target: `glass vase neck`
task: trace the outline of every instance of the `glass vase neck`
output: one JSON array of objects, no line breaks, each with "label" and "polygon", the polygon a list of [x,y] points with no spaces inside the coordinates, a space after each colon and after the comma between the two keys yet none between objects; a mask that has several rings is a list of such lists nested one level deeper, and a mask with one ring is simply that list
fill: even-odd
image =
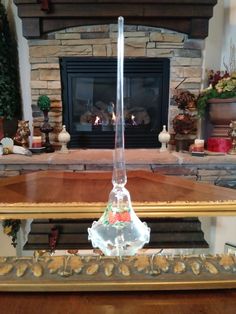
[{"label": "glass vase neck", "polygon": [[116,110],[116,114],[115,137],[115,148],[113,158],[113,173],[112,180],[113,186],[119,185],[122,186],[126,185],[127,179],[125,162],[124,141],[124,114],[123,91],[124,66],[124,18],[119,16],[118,21],[118,33],[117,56],[117,87]]}]

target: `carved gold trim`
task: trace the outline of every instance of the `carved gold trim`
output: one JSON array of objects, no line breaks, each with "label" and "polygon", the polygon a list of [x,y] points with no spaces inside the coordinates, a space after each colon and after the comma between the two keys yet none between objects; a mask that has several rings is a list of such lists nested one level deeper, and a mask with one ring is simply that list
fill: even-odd
[{"label": "carved gold trim", "polygon": [[93,256],[76,256],[72,255],[62,256],[51,256],[23,257],[19,258],[11,257],[0,257],[0,291],[114,291],[137,290],[170,290],[203,289],[236,288],[236,257],[232,255],[202,255],[168,256],[151,254],[153,255],[137,255],[133,257],[125,257],[121,259],[116,257]]},{"label": "carved gold trim", "polygon": [[[0,203],[0,219],[12,219],[47,218],[91,218],[99,218],[107,204],[105,203],[75,203],[77,202],[69,203],[30,203]],[[165,202],[153,203],[149,202],[141,203],[133,202],[133,206],[140,217],[148,217],[152,218],[161,217],[181,217],[204,216],[236,216],[236,200],[223,200],[221,201],[217,201],[185,202]]]},{"label": "carved gold trim", "polygon": [[76,291],[78,292],[95,291],[147,291],[170,290],[193,290],[216,289],[232,289],[236,288],[236,280],[217,280],[195,281],[186,281],[180,282],[172,281],[149,283],[151,282],[130,282],[126,281],[118,282],[105,283],[92,281],[88,283],[80,282],[74,282],[63,280],[62,282],[46,281],[40,281],[40,279],[37,283],[28,281],[22,282],[21,283],[9,281],[3,282],[5,283],[0,282],[0,291],[3,292],[66,292]]},{"label": "carved gold trim", "polygon": [[[0,203],[0,219],[16,219],[39,218],[95,218],[99,218],[101,214],[106,206],[106,203],[58,203],[53,203]],[[140,218],[141,217],[155,218],[160,217],[182,217],[205,216],[236,216],[236,200],[226,201],[196,202],[168,202],[152,203],[148,202],[140,204],[133,201],[133,205]]]}]

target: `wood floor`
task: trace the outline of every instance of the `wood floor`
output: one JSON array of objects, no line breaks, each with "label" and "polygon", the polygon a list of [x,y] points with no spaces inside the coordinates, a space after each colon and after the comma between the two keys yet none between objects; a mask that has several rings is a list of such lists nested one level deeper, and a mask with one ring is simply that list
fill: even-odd
[{"label": "wood floor", "polygon": [[148,292],[98,293],[13,293],[0,293],[0,313],[5,314],[88,314],[154,314],[224,314],[236,314],[236,290],[212,290],[210,291],[204,291]]}]

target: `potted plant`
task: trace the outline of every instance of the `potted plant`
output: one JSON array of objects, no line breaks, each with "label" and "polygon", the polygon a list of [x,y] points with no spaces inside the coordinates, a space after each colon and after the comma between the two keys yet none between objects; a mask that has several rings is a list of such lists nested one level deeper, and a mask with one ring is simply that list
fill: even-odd
[{"label": "potted plant", "polygon": [[227,136],[228,129],[230,124],[231,120],[236,120],[236,71],[230,74],[226,71],[223,72],[219,71],[215,72],[211,70],[209,73],[209,87],[202,91],[199,96],[197,100],[197,107],[199,116],[202,117],[205,115],[206,111],[209,112],[209,119],[213,126],[212,136],[218,134],[222,136]]},{"label": "potted plant", "polygon": [[208,75],[209,87],[202,91],[199,96],[197,100],[197,106],[198,112],[200,116],[204,116],[206,108],[207,108],[208,104],[216,102],[218,103],[227,102],[232,102],[232,97],[234,102],[235,101],[236,93],[236,72],[234,72],[230,75],[227,71],[223,72],[219,71],[215,72],[211,70]]},{"label": "potted plant", "polygon": [[[5,120],[12,122],[14,117],[19,117],[21,112],[21,108],[19,86],[18,74],[17,53],[17,48],[15,43],[11,35],[7,18],[5,7],[0,3],[0,63],[0,121],[5,124]],[[14,121],[14,125],[9,126],[9,129],[16,129],[17,125],[16,121]],[[14,135],[14,130],[10,130],[12,134],[10,134],[7,131],[8,135]]]}]

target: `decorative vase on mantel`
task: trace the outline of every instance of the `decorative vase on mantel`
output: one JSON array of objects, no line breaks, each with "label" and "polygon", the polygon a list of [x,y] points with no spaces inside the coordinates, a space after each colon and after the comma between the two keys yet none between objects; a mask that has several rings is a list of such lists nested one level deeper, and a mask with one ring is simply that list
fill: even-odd
[{"label": "decorative vase on mantel", "polygon": [[63,153],[68,153],[69,151],[67,147],[67,145],[69,142],[71,138],[70,134],[67,132],[65,124],[64,126],[63,124],[61,132],[58,135],[58,140],[61,145],[61,149],[60,152]]},{"label": "decorative vase on mantel", "polygon": [[45,140],[43,144],[43,145],[45,148],[45,152],[48,153],[54,152],[54,149],[51,143],[50,142],[49,137],[49,133],[53,131],[53,127],[50,125],[49,121],[48,112],[50,111],[46,110],[43,110],[44,120],[44,121],[40,128],[40,131],[45,134]]},{"label": "decorative vase on mantel", "polygon": [[228,133],[230,129],[230,124],[232,120],[236,120],[236,98],[221,99],[217,98],[213,98],[208,100],[209,108],[209,119],[213,127],[212,134],[211,132],[211,137],[228,137]]},{"label": "decorative vase on mantel", "polygon": [[158,139],[161,144],[160,152],[166,152],[167,150],[167,145],[170,140],[170,135],[166,129],[166,125],[163,125],[163,128],[161,132],[159,133],[158,138]]}]

